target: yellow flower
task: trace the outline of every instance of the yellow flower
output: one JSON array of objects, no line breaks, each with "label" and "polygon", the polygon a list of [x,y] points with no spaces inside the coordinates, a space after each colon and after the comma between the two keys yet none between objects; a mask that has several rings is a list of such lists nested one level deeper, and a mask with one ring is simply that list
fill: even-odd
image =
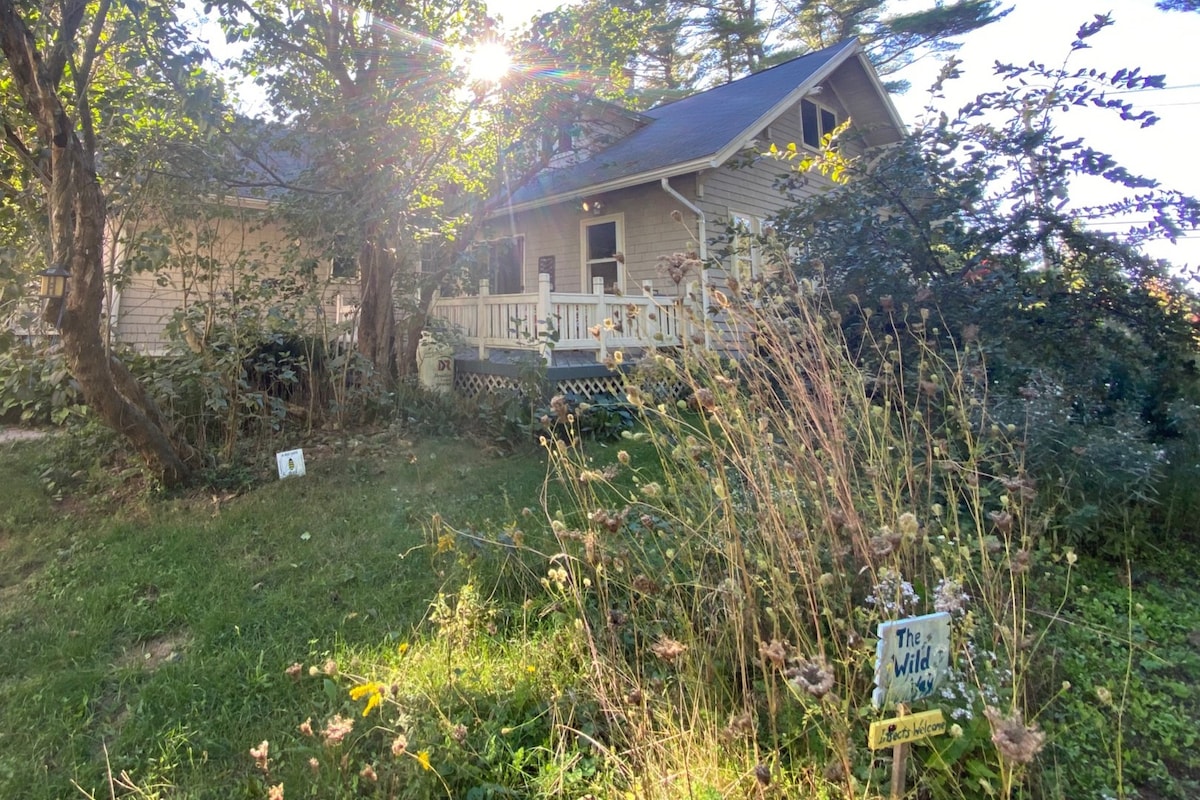
[{"label": "yellow flower", "polygon": [[426,750],[421,750],[416,754],[416,758],[424,770],[430,770],[432,769],[430,761],[430,753]]},{"label": "yellow flower", "polygon": [[352,700],[359,700],[367,696],[367,702],[362,715],[366,717],[374,707],[381,706],[383,685],[372,681],[352,687],[349,693]]},{"label": "yellow flower", "polygon": [[408,642],[402,642],[398,647],[398,651],[400,656],[404,656],[407,652],[410,646]]},{"label": "yellow flower", "polygon": [[623,363],[624,359],[623,351],[618,350],[613,352],[613,359],[615,363],[619,365]]}]

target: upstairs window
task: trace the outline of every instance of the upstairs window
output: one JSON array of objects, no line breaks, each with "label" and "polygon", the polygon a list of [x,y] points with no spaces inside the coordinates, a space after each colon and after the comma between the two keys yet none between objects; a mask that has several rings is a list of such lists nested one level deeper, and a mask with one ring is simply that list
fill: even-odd
[{"label": "upstairs window", "polygon": [[832,133],[841,124],[837,112],[825,106],[808,99],[801,99],[800,104],[800,111],[802,131],[802,140],[805,146],[814,149],[820,149],[826,136]]}]

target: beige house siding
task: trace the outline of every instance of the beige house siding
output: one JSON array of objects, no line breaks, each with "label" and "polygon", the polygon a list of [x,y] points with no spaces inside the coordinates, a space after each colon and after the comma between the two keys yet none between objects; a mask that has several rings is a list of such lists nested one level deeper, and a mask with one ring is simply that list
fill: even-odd
[{"label": "beige house siding", "polygon": [[[206,244],[200,248],[195,247],[198,228],[176,237],[169,247],[168,263],[155,271],[134,272],[122,277],[110,298],[111,329],[115,343],[153,356],[166,353],[170,343],[166,329],[175,314],[189,304],[225,300],[231,287],[280,277],[285,260],[286,243],[282,229],[264,220],[260,211],[242,210],[218,221],[212,234],[202,237]],[[331,326],[350,318],[356,313],[359,291],[357,281],[331,278],[331,262],[327,259],[317,259],[317,270],[313,277],[318,285],[324,322]],[[198,264],[200,258],[222,265],[220,270],[207,279],[198,279],[185,275],[184,264]],[[127,255],[118,248],[115,254],[116,265],[111,274],[119,274]]]}]

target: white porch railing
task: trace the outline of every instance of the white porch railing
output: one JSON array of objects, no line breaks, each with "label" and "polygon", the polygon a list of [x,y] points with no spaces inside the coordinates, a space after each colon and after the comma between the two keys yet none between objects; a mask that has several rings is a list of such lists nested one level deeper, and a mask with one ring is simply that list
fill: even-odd
[{"label": "white porch railing", "polygon": [[687,333],[682,301],[655,296],[649,282],[643,285],[641,295],[625,296],[605,294],[601,277],[594,280],[592,294],[551,292],[549,275],[541,274],[537,293],[490,295],[488,281],[480,281],[479,294],[475,296],[438,299],[431,310],[431,316],[447,321],[465,334],[466,341],[477,348],[480,360],[486,359],[488,349],[497,348],[537,351],[549,364],[551,349],[593,351],[598,362],[606,360],[611,352],[626,349],[676,346]]}]

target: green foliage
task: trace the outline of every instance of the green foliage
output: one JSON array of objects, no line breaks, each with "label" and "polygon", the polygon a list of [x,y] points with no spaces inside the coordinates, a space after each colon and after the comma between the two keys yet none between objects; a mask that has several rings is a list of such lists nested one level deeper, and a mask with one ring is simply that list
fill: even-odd
[{"label": "green foliage", "polygon": [[0,420],[27,425],[63,425],[71,416],[82,416],[85,412],[77,388],[71,380],[61,352],[48,346],[39,348],[15,343],[8,347],[0,349]]},{"label": "green foliage", "polygon": [[[1196,756],[1197,724],[1200,719],[1200,695],[1196,690],[1200,667],[1196,641],[1198,626],[1193,581],[1196,554],[1188,547],[1169,553],[1141,548],[1134,562],[1080,560],[1069,577],[1076,588],[1048,624],[1037,692],[1057,697],[1041,717],[1049,733],[1048,757],[1041,779],[1041,796],[1056,797],[1142,795],[1183,799],[1197,794],[1200,763]],[[1043,589],[1053,595],[1063,591],[1061,576],[1046,580]]]},{"label": "green foliage", "polygon": [[[1043,481],[1066,482],[1062,500],[1072,511],[1065,533],[1079,543],[1102,547],[1126,505],[1154,502],[1164,470],[1163,442],[1177,435],[1169,420],[1172,406],[1196,402],[1196,294],[1183,278],[1138,253],[1137,244],[1152,236],[1173,237],[1200,224],[1200,202],[1128,171],[1083,140],[1066,138],[1055,126],[1063,113],[1113,116],[1142,127],[1155,123],[1155,116],[1126,102],[1124,92],[1162,85],[1163,78],[1130,68],[1107,71],[1073,66],[1070,59],[1060,67],[999,65],[1000,88],[981,95],[953,116],[931,112],[909,141],[877,156],[848,164],[849,185],[799,202],[772,222],[781,259],[788,243],[796,242],[801,255],[792,261],[797,275],[829,289],[853,353],[864,336],[894,335],[904,345],[907,332],[949,334],[961,347],[979,342],[985,351],[991,403],[999,419],[1028,428],[1028,467]],[[1101,178],[1122,193],[1119,200],[1093,206],[1073,200],[1074,180]],[[1089,230],[1090,221],[1125,215],[1139,219],[1119,238]],[[1111,23],[1105,16],[1081,28],[1071,59]],[[934,99],[957,72],[951,61],[934,87]],[[806,176],[790,176],[787,186],[798,190]],[[906,369],[914,365],[910,346],[902,359]],[[870,350],[858,362],[869,367]]]}]

